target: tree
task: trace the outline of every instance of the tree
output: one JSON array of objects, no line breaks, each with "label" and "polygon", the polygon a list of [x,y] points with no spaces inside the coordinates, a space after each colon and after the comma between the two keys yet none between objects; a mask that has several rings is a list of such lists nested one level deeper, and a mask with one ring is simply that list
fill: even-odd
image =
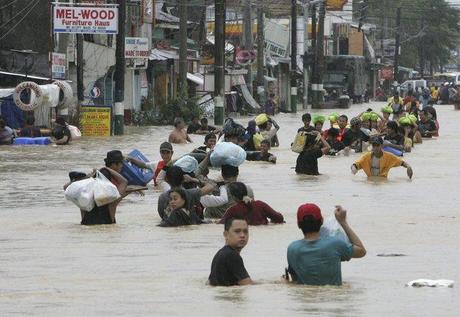
[{"label": "tree", "polygon": [[[368,22],[376,24],[378,29],[382,30],[380,37],[387,38],[394,38],[395,33],[396,15],[396,9],[400,6],[402,10],[401,19],[401,65],[418,69],[423,72],[428,64],[431,71],[435,70],[439,70],[451,60],[451,51],[457,48],[459,43],[460,25],[460,10],[450,4],[445,0],[420,0],[416,1],[412,0],[383,0],[377,1],[373,0],[368,2],[368,13],[367,18]],[[354,8],[359,8],[357,4],[359,1],[354,0]],[[355,17],[360,15],[356,12]]]}]

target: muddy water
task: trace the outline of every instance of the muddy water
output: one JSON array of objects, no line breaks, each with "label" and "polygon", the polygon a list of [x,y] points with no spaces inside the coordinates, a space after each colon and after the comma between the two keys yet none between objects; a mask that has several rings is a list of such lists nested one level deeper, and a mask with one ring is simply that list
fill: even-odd
[{"label": "muddy water", "polygon": [[[320,177],[297,176],[294,171],[296,155],[288,149],[300,123],[300,114],[282,114],[275,117],[281,126],[279,135],[281,147],[272,151],[278,156],[277,166],[248,162],[241,167],[241,180],[251,185],[257,198],[268,202],[277,210],[285,214],[287,224],[250,228],[250,244],[241,252],[252,279],[261,283],[255,286],[230,288],[213,288],[205,286],[213,255],[223,244],[222,225],[208,225],[169,229],[156,227],[159,221],[156,209],[158,193],[150,190],[145,197],[128,196],[118,208],[117,225],[85,227],[79,225],[80,215],[76,207],[64,200],[62,187],[70,170],[88,170],[102,166],[106,151],[119,148],[125,153],[137,147],[152,159],[159,159],[158,146],[167,137],[170,127],[129,128],[125,136],[106,139],[85,139],[64,147],[0,147],[0,314],[50,316],[113,315],[268,316],[292,315],[339,316],[458,316],[460,308],[460,294],[458,285],[452,289],[412,289],[403,285],[415,278],[452,279],[460,283],[458,235],[460,227],[459,197],[460,173],[459,163],[460,145],[457,126],[460,116],[451,106],[437,106],[442,136],[437,140],[429,140],[404,157],[414,168],[414,179],[409,181],[403,168],[392,170],[388,181],[367,180],[363,173],[352,176],[348,167],[358,156],[321,158],[319,163]],[[281,284],[279,278],[286,264],[286,248],[290,242],[301,237],[295,222],[295,213],[298,205],[307,202],[318,203],[326,216],[331,214],[335,204],[342,204],[349,212],[349,222],[364,242],[369,254],[363,259],[353,260],[342,265],[344,285],[340,287],[310,287]],[[192,136],[195,144],[175,147],[175,157],[185,153],[202,142],[203,136]],[[355,114],[368,107],[363,105],[347,110],[346,114]],[[405,257],[377,257],[383,253],[402,253]]]}]

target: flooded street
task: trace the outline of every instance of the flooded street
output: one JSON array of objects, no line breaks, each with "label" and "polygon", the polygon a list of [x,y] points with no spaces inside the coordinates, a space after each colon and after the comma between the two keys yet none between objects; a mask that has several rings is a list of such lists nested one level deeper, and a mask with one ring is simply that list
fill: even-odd
[{"label": "flooded street", "polygon": [[[157,228],[160,221],[156,208],[159,193],[150,189],[143,198],[132,194],[118,206],[116,226],[80,226],[80,213],[76,206],[65,200],[62,188],[71,170],[89,171],[102,166],[107,150],[120,149],[125,155],[137,148],[152,160],[159,160],[159,146],[166,138],[172,127],[125,127],[126,136],[103,139],[94,138],[77,141],[68,146],[0,147],[0,315],[59,316],[105,315],[212,316],[458,316],[460,309],[460,255],[458,241],[460,226],[460,167],[459,111],[455,112],[452,105],[437,108],[441,136],[436,140],[427,140],[404,157],[414,170],[414,179],[408,180],[405,168],[394,168],[386,181],[368,180],[362,171],[353,177],[349,166],[360,156],[354,153],[348,157],[324,157],[319,160],[320,177],[296,176],[294,168],[297,155],[289,149],[303,114],[280,114],[274,117],[282,128],[279,132],[280,147],[271,150],[279,158],[276,165],[248,161],[240,167],[240,180],[252,187],[256,198],[265,201],[285,216],[286,224],[251,227],[248,246],[241,253],[248,271],[258,285],[246,287],[210,287],[205,285],[213,256],[224,245],[223,226],[214,224],[177,228]],[[331,215],[335,204],[340,204],[348,210],[349,223],[362,240],[368,252],[366,257],[342,263],[343,287],[312,287],[283,284],[280,278],[287,264],[286,251],[289,243],[302,237],[296,223],[297,206],[306,202],[314,202],[322,208],[324,216]],[[456,281],[454,288],[405,288],[407,282],[418,278],[449,279]],[[175,158],[201,145],[204,136],[192,135],[193,144],[174,146]],[[343,111],[351,117],[368,108],[370,104],[362,104]],[[406,256],[380,258],[377,254],[398,253]],[[248,118],[238,118],[239,122],[246,126]],[[381,108],[381,102],[371,105],[376,110]],[[331,110],[313,113],[330,114]]]}]

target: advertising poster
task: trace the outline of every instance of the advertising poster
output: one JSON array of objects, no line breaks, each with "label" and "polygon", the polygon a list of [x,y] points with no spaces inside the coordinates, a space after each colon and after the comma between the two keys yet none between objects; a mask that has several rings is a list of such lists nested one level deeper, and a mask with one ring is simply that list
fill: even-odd
[{"label": "advertising poster", "polygon": [[112,7],[77,6],[66,6],[54,5],[53,10],[53,29],[54,33],[71,33],[94,34],[118,34],[118,7]]},{"label": "advertising poster", "polygon": [[107,137],[111,135],[111,106],[91,106],[81,106],[81,127],[82,135],[91,137],[95,136],[100,137]]},{"label": "advertising poster", "polygon": [[55,79],[66,79],[66,54],[56,53],[52,52],[52,78]]}]

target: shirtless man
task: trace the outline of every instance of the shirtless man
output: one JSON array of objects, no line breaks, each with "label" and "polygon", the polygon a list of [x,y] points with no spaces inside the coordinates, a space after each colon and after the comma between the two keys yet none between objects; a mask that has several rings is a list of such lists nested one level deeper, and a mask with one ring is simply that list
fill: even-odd
[{"label": "shirtless man", "polygon": [[181,118],[175,118],[174,123],[174,125],[175,129],[170,133],[169,138],[169,142],[172,143],[181,144],[192,143],[192,141],[189,137],[185,130],[185,124],[183,119]]}]

